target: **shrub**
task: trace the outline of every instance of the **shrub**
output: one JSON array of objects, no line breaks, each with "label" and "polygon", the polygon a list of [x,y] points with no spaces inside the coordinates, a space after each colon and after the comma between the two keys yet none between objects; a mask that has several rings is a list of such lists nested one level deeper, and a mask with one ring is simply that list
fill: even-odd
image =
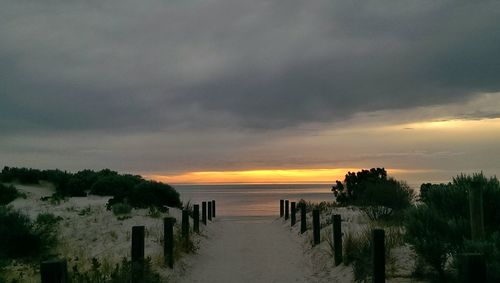
[{"label": "shrub", "polygon": [[468,226],[463,224],[466,222],[456,222],[446,218],[436,210],[425,206],[420,206],[409,211],[405,222],[406,238],[418,256],[434,270],[441,280],[445,280],[445,273],[444,269],[446,261],[451,254],[456,251]]},{"label": "shrub", "polygon": [[5,185],[0,183],[0,205],[5,205],[11,202],[17,198],[23,196],[14,186],[10,185]]},{"label": "shrub", "polygon": [[344,183],[337,180],[335,185],[332,190],[336,198],[337,202],[343,205],[351,204],[355,204],[356,200],[363,195],[368,185],[386,181],[387,179],[387,171],[383,168],[373,168],[369,170],[362,170],[356,173],[352,172],[348,172],[345,176]]},{"label": "shrub", "polygon": [[148,216],[149,216],[153,218],[160,218],[162,216],[162,212],[157,207],[151,206],[150,208],[149,206]]},{"label": "shrub", "polygon": [[63,218],[59,216],[55,216],[54,214],[50,213],[42,213],[38,215],[35,221],[35,224],[41,227],[45,227],[48,229],[52,230],[58,222],[62,220]]},{"label": "shrub", "polygon": [[140,183],[144,181],[140,176],[128,175],[117,175],[108,175],[97,179],[97,181],[92,185],[91,189],[91,193],[98,195],[117,196],[118,198],[122,198],[133,188]]},{"label": "shrub", "polygon": [[[353,271],[356,282],[365,282],[371,274],[373,266],[372,261],[372,230],[376,227],[370,227],[358,233],[354,233],[350,231],[344,234],[343,241],[343,263],[346,265],[352,264]],[[391,252],[391,249],[400,246],[404,244],[403,237],[403,232],[398,228],[385,228],[385,242],[386,262],[390,263],[393,259]]]},{"label": "shrub", "polygon": [[377,220],[391,216],[397,211],[401,211],[407,208],[412,204],[415,195],[412,189],[404,182],[396,180],[392,178],[388,178],[387,173],[384,168],[373,168],[369,170],[363,170],[356,173],[349,172],[345,177],[344,182],[336,181],[336,186],[332,187],[338,204],[345,205],[357,205],[362,207],[362,211],[372,220]]},{"label": "shrub", "polygon": [[305,205],[306,209],[306,212],[310,212],[315,209],[321,210],[319,211],[322,212],[335,207],[338,205],[336,203],[332,201],[312,202],[301,199],[297,204],[296,209],[297,207],[297,213],[301,213],[300,212],[301,207]]},{"label": "shrub", "polygon": [[136,186],[128,192],[127,198],[130,204],[134,207],[142,208],[146,208],[152,206],[161,207],[165,206],[176,207],[181,207],[181,203],[179,193],[169,185],[158,182],[152,181],[144,181]]},{"label": "shrub", "polygon": [[[485,256],[485,260],[487,267],[487,282],[500,282],[500,233],[495,232],[486,239],[481,241],[466,240],[462,252],[469,253],[481,253]],[[460,257],[456,257],[456,265],[459,266],[460,264]]]},{"label": "shrub", "polygon": [[33,256],[44,256],[56,242],[55,234],[56,230],[54,219],[52,216],[44,215],[39,216],[34,223],[25,215],[8,207],[0,207],[0,258],[12,259]]},{"label": "shrub", "polygon": [[131,212],[132,208],[129,204],[125,203],[117,203],[112,206],[112,210],[114,215],[121,215],[128,214]]},{"label": "shrub", "polygon": [[121,263],[116,265],[114,269],[110,271],[105,268],[103,264],[100,263],[98,259],[93,258],[90,270],[81,272],[76,265],[72,267],[72,271],[70,273],[70,278],[69,282],[80,283],[113,283],[132,282],[153,283],[157,283],[161,282],[161,278],[159,274],[152,270],[151,258],[147,257],[142,264],[135,264],[126,258],[123,258]]}]

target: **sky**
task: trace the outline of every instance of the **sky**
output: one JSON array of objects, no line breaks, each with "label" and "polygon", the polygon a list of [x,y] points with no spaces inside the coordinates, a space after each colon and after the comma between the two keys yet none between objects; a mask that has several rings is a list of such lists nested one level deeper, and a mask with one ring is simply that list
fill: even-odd
[{"label": "sky", "polygon": [[203,0],[117,0],[59,1],[0,0],[0,165],[42,168],[59,168],[71,171],[106,168],[137,174],[171,183],[206,183],[333,182],[349,171],[374,167],[386,167],[391,175],[409,182],[444,182],[461,173],[483,172],[488,175],[500,175],[500,1],[389,1]]}]

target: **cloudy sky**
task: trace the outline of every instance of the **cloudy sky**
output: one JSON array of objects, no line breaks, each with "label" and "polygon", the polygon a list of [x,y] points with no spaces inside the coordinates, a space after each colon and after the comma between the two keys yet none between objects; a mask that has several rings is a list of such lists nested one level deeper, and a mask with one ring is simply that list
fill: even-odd
[{"label": "cloudy sky", "polygon": [[70,170],[110,168],[123,172],[139,173],[170,182],[332,181],[350,169],[384,166],[396,176],[413,182],[447,180],[458,173],[482,171],[490,175],[500,174],[500,2],[496,1],[365,1],[165,0],[111,0],[61,1],[0,0],[0,165],[66,169]]}]

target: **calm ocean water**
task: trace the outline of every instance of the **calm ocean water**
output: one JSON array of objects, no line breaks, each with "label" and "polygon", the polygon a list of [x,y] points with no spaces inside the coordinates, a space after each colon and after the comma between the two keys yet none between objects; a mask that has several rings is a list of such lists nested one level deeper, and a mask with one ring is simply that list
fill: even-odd
[{"label": "calm ocean water", "polygon": [[200,203],[209,200],[216,200],[217,215],[226,216],[275,216],[279,215],[279,199],[287,199],[291,201],[298,201],[301,199],[317,202],[322,201],[331,201],[334,199],[330,184],[291,184],[255,185],[178,185],[174,186],[181,195],[182,202]]}]

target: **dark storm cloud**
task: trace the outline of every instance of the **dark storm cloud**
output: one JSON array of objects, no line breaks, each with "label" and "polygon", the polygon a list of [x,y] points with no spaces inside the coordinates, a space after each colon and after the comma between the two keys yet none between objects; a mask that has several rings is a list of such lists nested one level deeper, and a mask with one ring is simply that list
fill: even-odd
[{"label": "dark storm cloud", "polygon": [[331,1],[151,1],[1,1],[0,6],[0,130],[11,131],[23,129],[145,131],[175,127],[184,128],[226,127],[237,128],[271,128],[292,127],[307,122],[340,121],[360,112],[410,108],[420,106],[444,104],[471,99],[478,93],[500,90],[500,32],[500,3],[494,1],[481,3],[420,1],[379,1],[370,3]]}]

